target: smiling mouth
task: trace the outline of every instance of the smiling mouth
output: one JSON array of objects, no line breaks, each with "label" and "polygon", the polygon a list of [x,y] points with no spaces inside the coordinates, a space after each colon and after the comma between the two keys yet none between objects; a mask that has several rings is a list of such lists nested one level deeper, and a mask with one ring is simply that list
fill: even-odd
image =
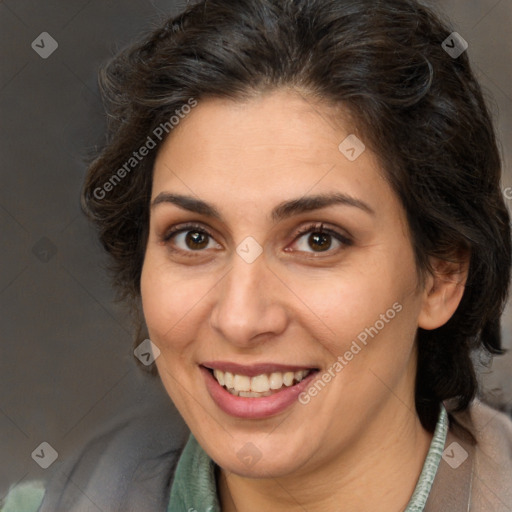
[{"label": "smiling mouth", "polygon": [[318,371],[317,369],[307,369],[296,371],[279,372],[265,373],[250,377],[246,375],[234,374],[230,372],[225,372],[218,369],[213,369],[205,367],[222,387],[230,393],[235,396],[252,398],[267,397],[300,383],[304,379],[311,374]]}]

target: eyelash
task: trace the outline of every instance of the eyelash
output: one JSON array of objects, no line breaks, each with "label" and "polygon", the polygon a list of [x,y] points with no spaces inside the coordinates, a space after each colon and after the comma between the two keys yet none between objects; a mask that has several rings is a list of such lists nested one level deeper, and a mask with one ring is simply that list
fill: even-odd
[{"label": "eyelash", "polygon": [[[190,257],[196,257],[197,253],[204,252],[200,250],[196,251],[186,251],[172,247],[169,243],[173,236],[188,231],[195,231],[208,236],[213,239],[214,239],[213,235],[205,228],[201,224],[191,224],[179,225],[175,226],[165,233],[161,240],[164,244],[168,245],[171,251],[180,253]],[[331,236],[340,242],[344,246],[350,246],[354,243],[352,240],[333,229],[325,228],[323,223],[314,223],[299,229],[293,234],[293,242],[300,238],[305,234],[312,233],[326,234]],[[327,253],[331,252],[331,249],[327,249]],[[341,250],[344,248],[342,247],[337,250]],[[321,254],[322,252],[316,253]]]}]

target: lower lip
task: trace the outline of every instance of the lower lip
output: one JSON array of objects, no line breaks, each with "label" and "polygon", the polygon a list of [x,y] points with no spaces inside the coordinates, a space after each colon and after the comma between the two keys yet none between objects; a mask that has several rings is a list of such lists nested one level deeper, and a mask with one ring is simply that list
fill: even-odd
[{"label": "lower lip", "polygon": [[296,401],[298,401],[298,397],[308,386],[318,372],[314,371],[299,383],[289,387],[283,387],[282,390],[266,397],[241,397],[233,395],[220,385],[211,373],[204,367],[199,367],[204,376],[207,389],[210,395],[219,408],[224,412],[235,417],[249,419],[258,419],[267,418],[278,414],[288,408]]}]

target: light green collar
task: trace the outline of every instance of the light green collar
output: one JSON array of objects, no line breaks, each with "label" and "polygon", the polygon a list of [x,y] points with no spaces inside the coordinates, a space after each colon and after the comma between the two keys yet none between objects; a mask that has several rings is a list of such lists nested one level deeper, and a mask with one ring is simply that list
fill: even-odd
[{"label": "light green collar", "polygon": [[[178,462],[171,490],[170,500],[167,512],[221,512],[217,491],[215,475],[215,464],[198,443],[194,436],[191,434]],[[424,508],[438,468],[446,440],[448,426],[447,411],[442,405],[441,410],[430,447],[421,473],[418,482],[405,512],[421,512]]]},{"label": "light green collar", "polygon": [[427,456],[424,463],[422,471],[415,489],[408,505],[404,512],[421,512],[423,511],[433,483],[437,471],[439,466],[443,451],[445,446],[448,429],[448,416],[445,408],[442,404],[439,417]]}]

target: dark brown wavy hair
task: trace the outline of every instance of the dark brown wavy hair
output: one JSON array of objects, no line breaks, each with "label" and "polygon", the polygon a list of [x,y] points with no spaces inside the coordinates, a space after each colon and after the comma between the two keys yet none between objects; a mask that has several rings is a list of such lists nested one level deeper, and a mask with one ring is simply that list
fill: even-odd
[{"label": "dark brown wavy hair", "polygon": [[419,274],[430,271],[429,256],[456,262],[461,252],[470,251],[469,275],[460,305],[446,325],[431,331],[417,330],[418,364],[415,405],[424,427],[433,431],[441,401],[452,399],[455,410],[465,410],[477,392],[477,381],[471,355],[474,349],[484,349],[493,354],[501,353],[500,319],[507,296],[510,273],[511,253],[509,216],[500,189],[501,162],[490,114],[465,52],[454,59],[441,46],[452,31],[436,12],[411,0],[210,0],[193,4],[142,40],[114,57],[100,72],[100,84],[109,119],[107,144],[88,169],[82,195],[82,208],[97,226],[102,245],[111,256],[111,272],[120,298],[135,306],[138,343],[145,328],[140,309],[140,279],[148,232],[153,163],[161,141],[127,173],[118,172],[153,133],[190,101],[216,97],[241,101],[284,86],[298,89],[312,98],[348,109],[366,145],[376,153],[388,179],[406,211]]}]

